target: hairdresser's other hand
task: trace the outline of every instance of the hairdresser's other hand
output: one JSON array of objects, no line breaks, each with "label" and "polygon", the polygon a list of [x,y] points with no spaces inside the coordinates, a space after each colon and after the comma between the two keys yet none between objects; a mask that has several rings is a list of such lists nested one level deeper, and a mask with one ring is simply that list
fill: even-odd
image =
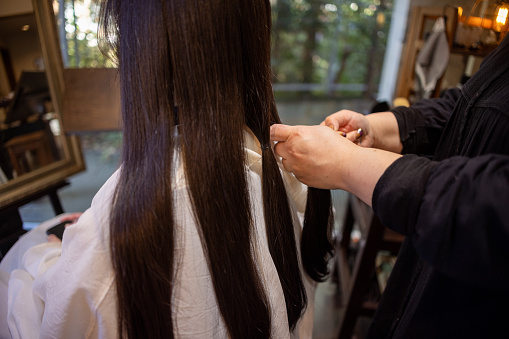
[{"label": "hairdresser's other hand", "polygon": [[307,185],[312,187],[328,189],[333,189],[342,188],[342,162],[349,157],[349,153],[354,151],[358,147],[330,128],[323,126],[292,126],[276,124],[271,127],[271,140],[279,142],[275,145],[274,151],[277,155],[283,158],[283,164],[286,169],[291,172],[301,181]]},{"label": "hairdresser's other hand", "polygon": [[[328,116],[320,125],[326,126],[331,128],[335,131],[344,136],[349,140],[363,147],[374,147],[374,132],[369,120],[367,119],[365,115],[349,110],[342,110]],[[359,127],[362,131],[362,135],[358,134]]]},{"label": "hairdresser's other hand", "polygon": [[[355,112],[347,110],[342,110],[327,117],[321,124],[332,128],[340,134],[346,133],[347,138],[360,146],[368,148],[376,148],[396,153],[401,153],[403,147],[400,136],[398,122],[392,112],[381,112],[365,115]],[[358,128],[362,129],[362,135],[358,134]]]}]

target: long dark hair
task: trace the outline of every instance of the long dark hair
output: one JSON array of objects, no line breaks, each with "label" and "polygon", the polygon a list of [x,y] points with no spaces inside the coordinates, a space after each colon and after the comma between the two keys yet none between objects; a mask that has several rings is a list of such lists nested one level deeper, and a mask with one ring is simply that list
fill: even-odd
[{"label": "long dark hair", "polygon": [[[307,303],[305,290],[299,268],[299,260],[292,218],[284,185],[274,153],[270,147],[269,132],[271,122],[280,122],[272,92],[270,62],[270,39],[271,13],[269,1],[209,0],[152,0],[142,1],[108,0],[102,6],[101,25],[105,40],[114,50],[118,60],[121,88],[124,142],[121,172],[112,207],[110,223],[112,263],[115,271],[118,302],[118,327],[121,337],[168,337],[174,334],[171,305],[175,266],[175,232],[174,207],[180,203],[173,198],[172,176],[175,149],[182,155],[189,192],[220,311],[230,336],[234,338],[269,337],[271,324],[269,303],[254,263],[251,242],[253,223],[248,192],[243,145],[243,129],[247,124],[262,145],[262,182],[265,220],[269,247],[284,293],[290,330],[293,330]],[[302,265],[313,279],[320,281],[328,275],[327,262],[332,254],[330,238],[332,225],[331,196],[329,191],[309,189],[301,248]],[[177,122],[180,138],[174,137]]]}]

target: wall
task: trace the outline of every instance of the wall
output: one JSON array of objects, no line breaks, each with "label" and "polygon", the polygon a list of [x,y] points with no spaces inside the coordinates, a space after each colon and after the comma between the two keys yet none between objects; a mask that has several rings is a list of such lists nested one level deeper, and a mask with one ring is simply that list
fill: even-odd
[{"label": "wall", "polygon": [[[406,34],[408,30],[408,23],[415,7],[436,7],[447,6],[462,7],[467,15],[477,0],[448,0],[445,2],[442,0],[394,0],[394,13],[398,16],[393,16],[389,35],[389,39],[384,60],[384,65],[378,93],[377,100],[391,102],[394,98],[394,94],[399,70],[401,66],[401,53],[406,42]],[[449,65],[442,84],[444,88],[456,86],[462,76],[465,65],[466,59],[463,55],[451,54]],[[483,58],[476,57],[474,65],[474,71],[477,70]],[[490,4],[494,2],[494,0],[490,0]],[[478,10],[475,14],[479,14]]]},{"label": "wall", "polygon": [[29,13],[33,12],[32,1],[30,0],[2,0],[0,3],[0,17],[16,15]]},{"label": "wall", "polygon": [[[17,82],[21,74],[22,70],[36,70],[43,67],[42,60],[42,54],[37,33],[35,21],[33,17],[33,9],[31,0],[0,0],[0,21],[2,21],[2,28],[0,34],[0,47],[7,49],[10,55],[14,76]],[[3,60],[0,59],[0,96],[4,96],[13,89],[10,86],[3,68]],[[30,29],[26,32],[19,29],[24,24],[30,24]]]},{"label": "wall", "polygon": [[[17,81],[23,69],[38,69],[42,60],[42,55],[35,25],[32,24],[32,29],[26,32],[18,31],[14,33],[2,34],[6,32],[0,32],[0,47],[9,50],[15,78]],[[0,20],[4,20],[10,17],[22,17],[27,14],[33,13],[33,9],[31,0],[0,0]],[[3,64],[2,58],[0,55],[0,98],[3,97],[13,90],[10,86]],[[0,109],[0,122],[4,119],[5,109]],[[36,20],[31,20],[34,24]]]},{"label": "wall", "polygon": [[13,33],[6,37],[3,37],[3,45],[1,45],[9,50],[13,66],[14,73],[16,81],[18,80],[23,70],[36,70],[41,69],[42,63],[42,53],[37,34],[36,27],[31,27],[27,32],[21,31]]},{"label": "wall", "polygon": [[[466,64],[467,60],[466,56],[452,53],[450,57],[449,64],[443,79],[442,88],[447,88],[456,86],[462,77]],[[475,0],[448,0],[445,4],[443,0],[410,0],[410,4],[411,8],[415,6],[442,6],[444,5],[462,7],[464,11],[463,15],[467,15],[476,2]],[[482,59],[481,57],[474,57],[474,65],[473,69],[474,73],[478,69]],[[474,15],[479,15],[481,4],[479,4]],[[490,0],[489,5],[495,2]]]},{"label": "wall", "polygon": [[445,5],[454,6],[460,6],[464,8],[470,8],[474,5],[475,1],[476,0],[450,0],[446,1],[440,0],[410,0],[410,5],[411,7],[418,6],[441,6]]}]

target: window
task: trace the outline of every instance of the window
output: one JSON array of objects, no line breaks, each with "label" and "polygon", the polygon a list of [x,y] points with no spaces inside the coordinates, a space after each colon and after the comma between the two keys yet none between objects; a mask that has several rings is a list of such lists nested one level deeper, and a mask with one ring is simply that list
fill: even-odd
[{"label": "window", "polygon": [[280,97],[285,92],[306,92],[316,96],[370,95],[377,90],[385,51],[393,4],[393,0],[357,0],[353,1],[335,0],[272,0],[273,20],[273,49],[272,60],[274,76],[274,87]]}]

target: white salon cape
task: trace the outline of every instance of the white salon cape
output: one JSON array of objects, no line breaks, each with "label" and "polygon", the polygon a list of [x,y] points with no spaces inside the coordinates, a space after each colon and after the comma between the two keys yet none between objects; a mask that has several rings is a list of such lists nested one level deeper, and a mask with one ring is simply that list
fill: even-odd
[{"label": "white salon cape", "polygon": [[[62,244],[46,242],[45,230],[58,223],[59,218],[48,220],[23,236],[12,248],[0,264],[0,336],[18,338],[117,338],[116,295],[115,278],[110,258],[109,241],[109,217],[111,200],[119,175],[117,170],[95,196],[89,209],[83,213],[76,224],[67,227]],[[179,205],[175,210],[178,230],[177,247],[178,254],[182,260],[178,271],[172,305],[172,310],[178,338],[226,338],[227,334],[217,303],[211,279],[193,215],[181,162],[177,161],[177,173],[174,179],[175,199]],[[289,332],[283,291],[267,244],[263,213],[261,179],[261,152],[259,143],[250,131],[245,131],[245,144],[247,175],[255,229],[252,245],[255,250],[255,261],[270,302],[272,322],[272,338],[310,338],[312,334],[314,294],[316,285],[303,271],[303,277],[308,299],[308,305],[294,332]],[[299,245],[306,202],[307,189],[280,165],[294,218],[294,232]]]}]

